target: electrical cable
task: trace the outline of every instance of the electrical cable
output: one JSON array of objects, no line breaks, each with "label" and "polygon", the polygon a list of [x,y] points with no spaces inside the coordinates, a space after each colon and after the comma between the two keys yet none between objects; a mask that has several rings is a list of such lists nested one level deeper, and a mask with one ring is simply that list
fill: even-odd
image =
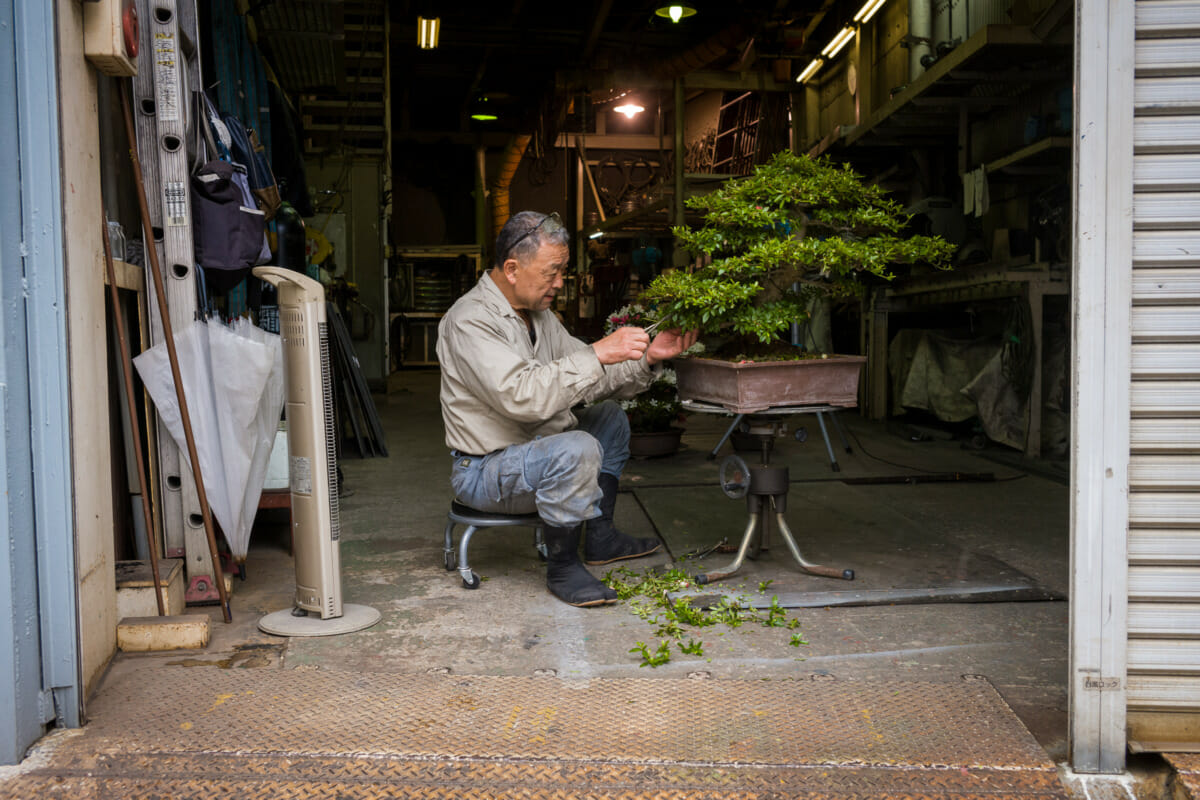
[{"label": "electrical cable", "polygon": [[[911,470],[918,473],[930,475],[937,474],[942,474],[946,470],[930,470],[909,465],[900,464],[877,456],[873,454],[862,445],[860,440],[853,430],[846,429],[858,448],[871,459],[890,466],[903,469]],[[1021,472],[1016,475],[1003,478],[996,478],[991,482],[1006,482],[1023,478],[1028,477],[1027,473]]]}]

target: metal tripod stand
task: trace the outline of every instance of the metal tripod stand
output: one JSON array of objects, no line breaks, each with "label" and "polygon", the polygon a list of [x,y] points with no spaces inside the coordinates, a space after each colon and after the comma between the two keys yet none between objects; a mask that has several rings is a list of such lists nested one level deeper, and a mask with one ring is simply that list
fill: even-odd
[{"label": "metal tripod stand", "polygon": [[749,519],[735,558],[727,567],[695,576],[696,582],[701,585],[732,576],[738,571],[747,557],[755,558],[759,551],[769,547],[770,521],[772,516],[790,552],[803,571],[816,575],[853,581],[855,571],[813,564],[804,558],[784,517],[790,480],[788,466],[771,466],[769,462],[772,439],[778,432],[779,422],[766,415],[752,415],[747,417],[749,425],[748,433],[759,438],[761,445],[761,463],[751,467],[740,456],[730,455],[723,460],[719,475],[721,487],[727,496],[735,499],[746,498]]}]

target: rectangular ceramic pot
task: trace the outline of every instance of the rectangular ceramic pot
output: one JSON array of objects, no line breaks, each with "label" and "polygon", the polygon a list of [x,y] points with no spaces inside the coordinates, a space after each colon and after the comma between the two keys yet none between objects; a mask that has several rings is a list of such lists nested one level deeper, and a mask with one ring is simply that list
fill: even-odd
[{"label": "rectangular ceramic pot", "polygon": [[759,412],[771,407],[828,405],[842,407],[856,407],[860,371],[867,357],[837,355],[825,357],[790,361],[734,362],[700,358],[683,358],[673,362],[678,381],[677,390],[681,399],[720,405],[732,412],[741,414]]}]

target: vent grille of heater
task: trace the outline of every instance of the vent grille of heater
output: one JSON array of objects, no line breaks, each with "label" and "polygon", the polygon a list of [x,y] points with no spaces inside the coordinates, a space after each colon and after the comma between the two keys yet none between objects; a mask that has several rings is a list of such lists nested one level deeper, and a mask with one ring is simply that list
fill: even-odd
[{"label": "vent grille of heater", "polygon": [[281,320],[280,324],[283,338],[292,342],[298,347],[305,347],[305,320],[303,312],[297,309],[287,308],[280,312]]},{"label": "vent grille of heater", "polygon": [[320,366],[324,415],[326,463],[329,492],[330,533],[332,541],[338,541],[340,537],[339,489],[337,474],[336,429],[332,373],[329,348],[327,323],[319,323]]}]

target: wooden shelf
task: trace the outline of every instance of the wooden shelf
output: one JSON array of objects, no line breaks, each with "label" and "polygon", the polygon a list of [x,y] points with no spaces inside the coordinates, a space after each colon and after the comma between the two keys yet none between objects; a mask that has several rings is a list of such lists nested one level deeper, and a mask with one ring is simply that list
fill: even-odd
[{"label": "wooden shelf", "polygon": [[1040,455],[1042,419],[1042,357],[1045,297],[1070,295],[1070,284],[1065,266],[1040,263],[978,265],[959,268],[953,271],[907,279],[897,285],[877,288],[867,307],[870,346],[867,373],[868,415],[873,419],[885,419],[888,413],[889,359],[889,313],[923,310],[935,306],[1012,297],[1023,298],[1028,305],[1033,326],[1034,374],[1027,405],[1025,453],[1032,458]]},{"label": "wooden shelf", "polygon": [[[1069,73],[1047,68],[1047,63],[1069,63],[1070,42],[1040,40],[1028,27],[1014,25],[986,25],[934,63],[911,83],[897,90],[890,99],[859,124],[840,126],[811,150],[809,155],[817,155],[834,147],[895,147],[954,140],[957,135],[960,110],[964,108],[974,114],[981,114],[996,106],[1011,105],[1014,88],[1060,79],[1069,80]],[[978,94],[979,87],[994,89],[990,93]]]},{"label": "wooden shelf", "polygon": [[1014,152],[990,162],[985,163],[985,170],[989,175],[1005,172],[1015,175],[1042,174],[1049,172],[1059,172],[1070,166],[1064,162],[1062,151],[1070,148],[1072,144],[1072,136],[1051,136],[1036,141]]},{"label": "wooden shelf", "polygon": [[[140,266],[123,261],[114,259],[114,272],[117,288],[137,292],[145,291],[145,276],[144,269]],[[103,270],[104,284],[108,286],[107,270]]]},{"label": "wooden shelf", "polygon": [[1066,293],[1069,287],[1066,269],[1056,269],[1046,262],[1031,263],[1030,262],[1007,264],[984,264],[961,267],[947,272],[900,279],[884,289],[884,296],[893,301],[891,310],[902,310],[902,306],[939,304],[949,302],[960,302],[1025,293],[1027,284],[1035,282],[1048,286],[1047,293]]}]

